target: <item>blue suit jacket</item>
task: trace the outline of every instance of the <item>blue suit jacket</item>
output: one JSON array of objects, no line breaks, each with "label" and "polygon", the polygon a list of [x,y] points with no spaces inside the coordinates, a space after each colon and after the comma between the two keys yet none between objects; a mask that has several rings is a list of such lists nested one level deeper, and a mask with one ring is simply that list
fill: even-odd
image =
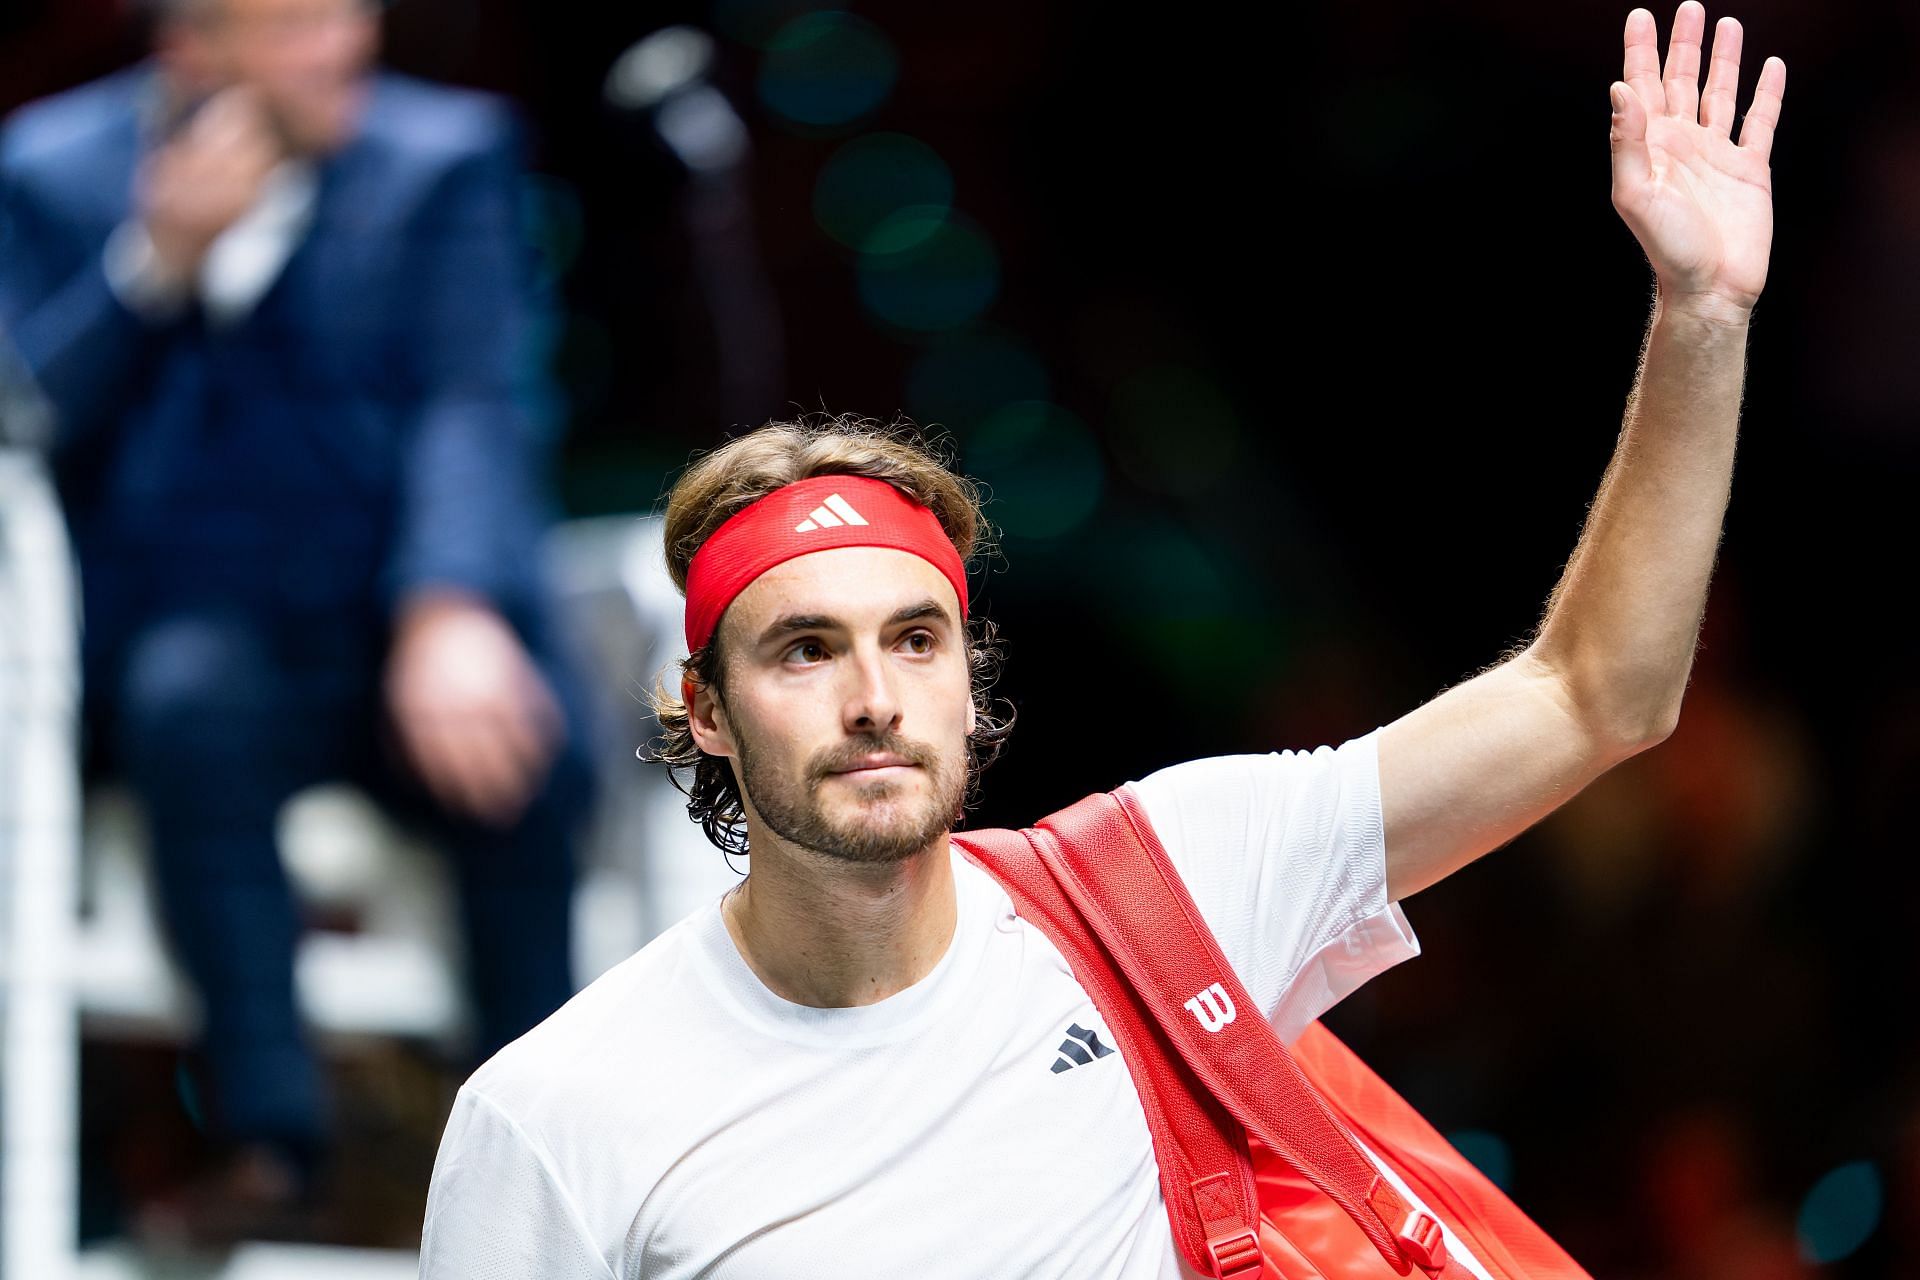
[{"label": "blue suit jacket", "polygon": [[179,320],[152,325],[125,308],[107,284],[102,255],[109,232],[126,217],[155,68],[148,62],[18,110],[0,128],[0,327],[53,411],[52,463],[82,565],[88,654],[101,658],[155,612],[211,603],[332,630],[342,662],[377,652],[397,597],[415,586],[455,584],[493,599],[538,652],[546,650],[536,564],[546,460],[539,307],[519,214],[523,131],[510,105],[495,97],[379,72],[356,141],[320,162],[312,227],[250,315],[228,329],[207,324],[196,304]]}]

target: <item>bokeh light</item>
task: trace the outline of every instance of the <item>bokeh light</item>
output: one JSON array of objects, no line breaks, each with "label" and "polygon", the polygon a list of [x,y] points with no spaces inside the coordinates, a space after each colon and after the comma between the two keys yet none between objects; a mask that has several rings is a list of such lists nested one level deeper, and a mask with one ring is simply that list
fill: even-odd
[{"label": "bokeh light", "polygon": [[863,249],[887,219],[907,209],[937,211],[942,219],[951,205],[954,185],[950,170],[933,149],[916,139],[897,133],[863,135],[843,145],[823,166],[815,186],[813,207],[817,222],[826,233],[849,248]]},{"label": "bokeh light", "polygon": [[570,183],[539,174],[528,174],[522,180],[520,196],[524,233],[535,253],[537,282],[540,287],[551,287],[572,268],[579,255],[584,237],[584,214],[578,193]]},{"label": "bokeh light", "polygon": [[1237,456],[1242,426],[1223,390],[1201,371],[1182,365],[1166,364],[1146,367],[1127,376],[1114,391],[1112,409],[1115,448],[1120,466],[1133,481],[1150,490],[1179,497],[1196,498],[1228,474]]},{"label": "bokeh light", "polygon": [[654,32],[632,45],[610,68],[602,89],[608,100],[627,110],[646,111],[705,78],[711,70],[715,52],[713,38],[695,27],[677,23]]},{"label": "bokeh light", "polygon": [[836,7],[833,0],[714,0],[711,10],[713,29],[741,42],[756,47],[765,47],[783,27],[803,15]]},{"label": "bokeh light", "polygon": [[994,333],[966,332],[931,343],[907,374],[906,394],[909,413],[922,423],[940,423],[957,432],[972,428],[996,410],[1014,402],[1046,400],[1051,395],[1051,380],[1045,367],[1031,348],[1016,338]]},{"label": "bokeh light", "polygon": [[566,317],[556,309],[548,308],[536,312],[528,318],[517,353],[517,367],[513,370],[515,402],[522,408],[534,439],[545,445],[550,445],[564,434],[570,408],[569,389],[552,375],[561,357],[561,346],[566,332]]},{"label": "bokeh light", "polygon": [[175,1091],[184,1111],[195,1130],[205,1132],[207,1127],[204,1109],[201,1101],[199,1088],[183,1057],[176,1064],[174,1075]]},{"label": "bokeh light", "polygon": [[882,220],[860,246],[863,253],[876,258],[887,257],[924,244],[947,224],[949,212],[944,206],[933,205],[903,207]]},{"label": "bokeh light", "polygon": [[1163,516],[1136,516],[1103,526],[1099,540],[1105,552],[1094,572],[1114,606],[1124,611],[1129,623],[1216,618],[1234,612],[1239,602],[1229,583],[1230,566],[1226,558],[1204,544],[1179,522]]},{"label": "bokeh light", "polygon": [[860,297],[872,314],[888,325],[907,331],[935,332],[963,327],[984,312],[998,292],[1000,261],[986,234],[960,215],[933,208],[910,207],[884,220],[865,243],[858,267]]},{"label": "bokeh light", "polygon": [[790,123],[815,129],[847,125],[877,108],[889,95],[898,73],[897,57],[891,43],[875,25],[845,11],[809,13],[783,26],[768,43],[759,79],[760,96],[769,109]]},{"label": "bokeh light", "polygon": [[1102,609],[1155,669],[1197,673],[1184,685],[1188,706],[1211,714],[1243,709],[1250,694],[1289,668],[1298,641],[1291,620],[1273,610],[1270,595],[1233,546],[1198,536],[1186,523],[1161,513],[1126,509],[1116,501],[1078,535],[1079,562],[1073,566],[1102,603]]},{"label": "bokeh light", "polygon": [[570,389],[576,411],[595,408],[604,403],[612,386],[615,362],[615,348],[611,333],[599,319],[590,313],[578,309],[568,314],[553,357],[555,373],[563,385]]},{"label": "bokeh light", "polygon": [[1833,1169],[1816,1182],[1801,1205],[1797,1225],[1798,1244],[1804,1259],[1819,1264],[1835,1262],[1852,1255],[1872,1234],[1880,1221],[1883,1199],[1881,1179],[1873,1163],[1858,1160]]},{"label": "bokeh light", "polygon": [[1040,400],[1013,404],[994,413],[971,434],[964,451],[965,469],[985,481],[992,492],[986,515],[1011,539],[1047,540],[1063,536],[1084,523],[1097,507],[1104,488],[1104,463],[1091,431],[1078,417],[1059,407]]},{"label": "bokeh light", "polygon": [[1464,1157],[1501,1190],[1512,1193],[1513,1160],[1509,1143],[1498,1135],[1487,1130],[1459,1130],[1446,1136],[1446,1140]]}]

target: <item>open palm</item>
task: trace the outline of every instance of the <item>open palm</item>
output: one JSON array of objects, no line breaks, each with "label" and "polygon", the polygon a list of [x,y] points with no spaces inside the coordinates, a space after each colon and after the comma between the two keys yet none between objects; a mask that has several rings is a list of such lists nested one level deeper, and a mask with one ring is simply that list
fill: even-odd
[{"label": "open palm", "polygon": [[1676,12],[1664,73],[1658,55],[1655,19],[1645,8],[1632,10],[1625,25],[1624,82],[1612,86],[1612,203],[1645,250],[1666,297],[1698,297],[1750,309],[1764,286],[1770,252],[1773,216],[1769,157],[1785,85],[1785,62],[1774,56],[1765,61],[1736,144],[1731,136],[1736,110],[1742,38],[1741,24],[1728,16],[1717,23],[1705,90],[1698,87],[1706,11],[1696,0],[1686,0]]}]

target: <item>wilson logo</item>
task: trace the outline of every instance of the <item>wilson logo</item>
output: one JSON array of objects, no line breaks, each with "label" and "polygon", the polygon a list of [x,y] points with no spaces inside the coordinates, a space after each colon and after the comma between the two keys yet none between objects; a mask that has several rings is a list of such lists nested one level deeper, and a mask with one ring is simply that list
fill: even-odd
[{"label": "wilson logo", "polygon": [[1216,982],[1186,1002],[1184,1006],[1192,1013],[1207,1032],[1217,1032],[1235,1019],[1236,1011],[1234,1004],[1220,983]]}]

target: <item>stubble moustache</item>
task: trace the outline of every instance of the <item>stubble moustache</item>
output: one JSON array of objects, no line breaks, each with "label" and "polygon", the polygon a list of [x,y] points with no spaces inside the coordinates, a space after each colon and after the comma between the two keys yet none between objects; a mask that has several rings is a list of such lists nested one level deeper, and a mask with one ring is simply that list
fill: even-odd
[{"label": "stubble moustache", "polygon": [[[854,739],[821,752],[809,760],[798,788],[778,775],[735,728],[744,791],[768,829],[796,845],[849,862],[872,865],[898,863],[919,852],[951,827],[962,807],[966,782],[965,769],[957,760],[946,758],[929,745],[893,735]],[[877,753],[895,754],[919,767],[931,781],[931,792],[918,812],[895,814],[881,819],[864,813],[851,822],[837,822],[826,813],[819,792],[832,776]],[[869,794],[869,803],[894,801],[907,793],[904,780],[859,785]]]}]

